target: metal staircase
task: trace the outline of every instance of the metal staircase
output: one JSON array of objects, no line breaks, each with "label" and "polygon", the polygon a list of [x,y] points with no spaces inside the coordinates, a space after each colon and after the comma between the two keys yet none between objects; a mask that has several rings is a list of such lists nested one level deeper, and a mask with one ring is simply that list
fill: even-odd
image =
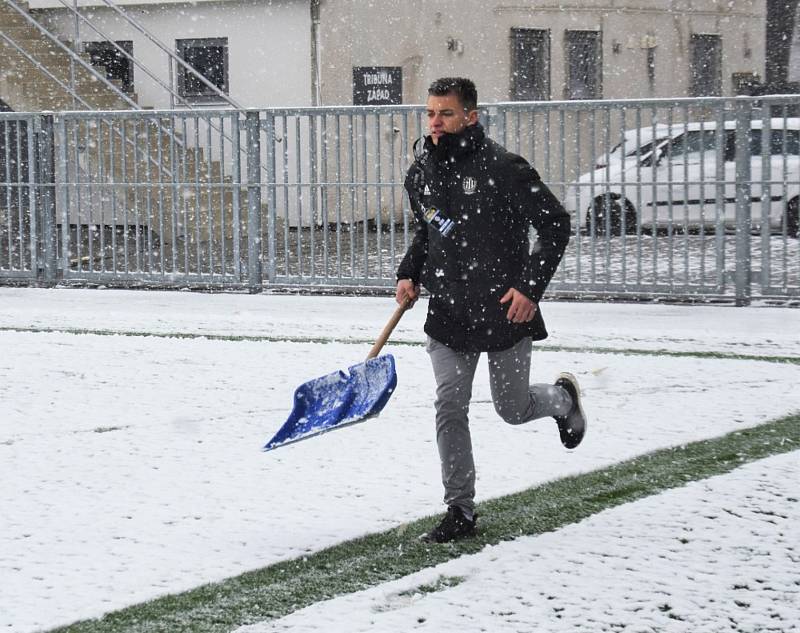
[{"label": "metal staircase", "polygon": [[[32,14],[25,0],[0,0],[0,53],[5,53],[0,70],[0,76],[11,83],[0,85],[3,94],[14,95],[5,101],[17,111],[80,109],[141,109],[136,96],[127,94],[118,82],[108,79],[104,68],[92,65],[90,56],[79,50],[70,42],[63,41]],[[133,55],[119,46],[83,13],[66,0],[57,0],[76,20],[76,38],[78,26],[91,32],[93,38],[109,42],[116,51],[168,93],[171,106],[194,109],[195,105],[185,99],[174,86],[175,69],[190,73],[226,105],[238,109],[243,109],[242,105],[212,83],[145,28],[142,24],[110,0],[99,0],[104,6],[113,11],[118,18],[143,35],[164,54],[167,60],[167,78],[149,68]],[[15,107],[12,102],[25,106],[35,107]]]},{"label": "metal staircase", "polygon": [[[84,111],[80,118],[61,117],[69,120],[53,130],[54,167],[53,178],[59,192],[55,221],[58,234],[78,249],[65,266],[104,268],[107,260],[123,255],[115,238],[120,232],[137,236],[135,240],[122,240],[126,248],[135,242],[139,266],[153,261],[153,249],[162,265],[148,268],[164,268],[163,262],[198,249],[201,242],[210,242],[213,232],[220,241],[233,241],[233,205],[238,203],[230,173],[225,174],[222,153],[200,139],[197,128],[187,130],[185,117],[161,113],[116,115],[109,111],[143,109],[136,94],[125,93],[118,82],[107,79],[104,67],[92,66],[89,55],[76,50],[41,23],[22,0],[0,0],[0,98],[13,112],[43,112]],[[0,175],[0,194],[10,201],[0,212],[0,225],[6,226],[6,240],[10,246],[12,234],[22,235],[24,226],[14,230],[10,218],[21,216],[15,196],[21,185],[11,169]],[[163,49],[170,59],[170,70],[180,63],[205,83],[209,82],[108,0],[102,1]],[[184,116],[193,107],[175,91],[171,78],[166,81],[123,51],[138,68],[171,93],[171,102],[182,106]],[[202,124],[210,130],[201,137],[216,138],[231,146],[231,130],[210,118]],[[25,150],[21,143],[8,143],[9,135],[0,146],[0,163],[15,165],[13,156]],[[106,35],[66,1],[59,1],[101,40],[111,41]],[[230,97],[224,95],[229,106],[240,107]],[[27,123],[4,123],[23,127]]]},{"label": "metal staircase", "polygon": [[0,96],[14,111],[31,112],[49,110],[101,110],[140,109],[135,95],[128,95],[105,76],[103,69],[94,68],[88,55],[73,51],[69,44],[62,41],[38,21],[30,12],[26,3],[16,0],[3,0],[0,4]]}]

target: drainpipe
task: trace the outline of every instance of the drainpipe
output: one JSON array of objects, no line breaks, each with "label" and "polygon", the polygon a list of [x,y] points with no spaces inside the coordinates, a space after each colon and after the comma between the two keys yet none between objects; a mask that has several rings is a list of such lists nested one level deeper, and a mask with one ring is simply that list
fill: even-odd
[{"label": "drainpipe", "polygon": [[320,24],[320,4],[321,0],[310,0],[311,34],[311,77],[312,99],[312,106],[321,106],[320,67],[319,24]]},{"label": "drainpipe", "polygon": [[[76,55],[80,55],[82,51],[82,47],[80,37],[80,17],[78,11],[78,0],[74,0],[73,5],[75,13],[74,14],[74,28],[73,49]],[[72,92],[73,109],[79,109],[77,97],[76,74],[75,63],[74,58],[70,57],[70,88]]]}]

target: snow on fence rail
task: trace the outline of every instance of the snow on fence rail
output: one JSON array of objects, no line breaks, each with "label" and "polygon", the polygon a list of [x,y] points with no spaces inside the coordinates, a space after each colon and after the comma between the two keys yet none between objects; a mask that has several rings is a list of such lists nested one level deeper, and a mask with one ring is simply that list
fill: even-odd
[{"label": "snow on fence rail", "polygon": [[[75,282],[161,287],[194,286],[260,289],[276,285],[327,287],[392,287],[395,269],[413,234],[413,221],[403,189],[404,174],[413,159],[414,141],[426,132],[423,106],[385,106],[247,110],[75,112],[48,114],[0,113],[0,278],[43,283]],[[800,179],[800,97],[503,103],[481,105],[481,119],[490,136],[530,160],[572,215],[573,238],[551,286],[552,294],[566,296],[727,298],[746,305],[752,297],[800,296],[800,249],[798,245]]]}]

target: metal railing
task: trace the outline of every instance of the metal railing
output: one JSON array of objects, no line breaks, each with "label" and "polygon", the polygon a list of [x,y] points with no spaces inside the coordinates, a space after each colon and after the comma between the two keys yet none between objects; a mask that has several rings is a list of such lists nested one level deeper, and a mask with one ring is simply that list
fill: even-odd
[{"label": "metal railing", "polygon": [[42,189],[38,184],[42,179],[42,175],[35,172],[39,164],[37,151],[39,147],[39,118],[33,115],[15,115],[11,117],[0,115],[0,192],[0,277],[16,279],[31,279],[36,277],[41,229],[40,207],[37,203],[41,197]]},{"label": "metal railing", "polygon": [[[41,135],[40,142],[7,140],[0,146],[0,196],[4,201],[0,247],[0,278],[24,278],[43,283],[100,283],[121,285],[233,287],[254,290],[279,286],[331,288],[391,288],[395,270],[413,235],[415,223],[402,187],[415,140],[425,132],[424,110],[420,105],[291,109],[60,113],[53,116],[0,114],[0,126],[28,126]],[[480,114],[488,135],[530,160],[572,215],[573,237],[549,290],[550,296],[730,300],[744,306],[755,297],[800,297],[800,241],[797,237],[800,193],[800,119],[794,117],[799,97],[486,104]],[[31,144],[36,168],[21,171],[15,157]],[[49,169],[46,147],[53,147]]]},{"label": "metal railing", "polygon": [[175,87],[175,72],[176,67],[189,74],[213,93],[216,98],[234,108],[242,110],[243,106],[227,93],[222,90],[178,55],[126,11],[110,0],[101,0],[104,5],[133,29],[143,35],[167,57],[167,69],[168,85],[159,79],[156,73],[145,66],[132,55],[114,42],[97,27],[92,20],[81,13],[78,7],[70,6],[66,0],[58,1],[76,17],[76,41],[78,37],[78,23],[85,23],[106,41],[110,42],[117,52],[141,69],[153,79],[155,83],[167,91],[170,99],[170,107],[174,109],[176,100],[181,106],[191,109],[195,107],[191,102],[186,100]]},{"label": "metal railing", "polygon": [[[50,42],[55,48],[60,50],[69,59],[71,72],[69,87],[66,91],[75,99],[76,103],[85,102],[79,98],[74,76],[74,69],[76,64],[81,67],[95,79],[103,85],[105,89],[128,105],[131,109],[140,109],[139,104],[106,78],[105,74],[100,72],[64,43],[53,33],[39,22],[20,4],[15,0],[6,0],[7,5],[19,14],[28,24],[39,32],[45,40]],[[22,51],[25,57],[39,69],[47,66],[22,49],[16,41],[4,34],[3,39],[13,44],[16,49]],[[59,81],[59,85],[63,88],[64,84]],[[53,76],[48,71],[47,76]]]},{"label": "metal railing", "polygon": [[[75,24],[74,39],[75,48],[79,49],[81,24],[85,24],[97,35],[110,44],[119,55],[141,70],[169,95],[171,109],[177,105],[193,110],[198,106],[182,96],[175,86],[175,67],[187,73],[213,93],[216,98],[233,108],[242,109],[242,105],[199,72],[155,36],[127,12],[110,0],[102,0],[104,5],[133,29],[142,34],[167,57],[167,75],[169,83],[165,83],[159,75],[114,41],[96,25],[94,21],[83,13],[74,1],[59,0],[60,4],[74,17]],[[0,37],[33,65],[37,70],[54,82],[73,99],[73,106],[91,109],[86,101],[79,94],[75,78],[75,67],[80,66],[113,95],[135,110],[142,109],[138,102],[108,79],[104,72],[83,59],[78,51],[63,42],[15,0],[6,0],[8,5],[16,12],[47,41],[61,51],[70,62],[70,75],[68,83],[60,80],[47,68],[47,64],[38,59],[16,40],[5,33],[0,33]]]},{"label": "metal railing", "polygon": [[[144,64],[133,55],[118,44],[108,35],[104,32],[89,18],[82,13],[79,8],[70,4],[65,0],[58,0],[75,18],[75,25],[74,42],[80,42],[79,24],[86,24],[92,31],[104,41],[109,43],[118,55],[127,60],[136,67],[143,71],[157,85],[165,90],[170,96],[173,108],[176,100],[180,106],[193,109],[194,105],[177,92],[173,86],[164,82],[157,73]],[[125,19],[132,23],[132,19],[125,12],[109,2],[110,7],[121,12]],[[201,78],[208,83],[206,79],[189,66],[189,72],[193,73],[196,77]],[[69,88],[70,93],[75,94],[74,85]],[[213,84],[209,84],[214,88]]]}]

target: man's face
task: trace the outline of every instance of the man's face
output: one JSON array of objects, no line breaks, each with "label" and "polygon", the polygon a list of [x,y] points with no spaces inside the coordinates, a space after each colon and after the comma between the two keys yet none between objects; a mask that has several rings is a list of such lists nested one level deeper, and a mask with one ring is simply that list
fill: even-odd
[{"label": "man's face", "polygon": [[478,115],[477,110],[467,112],[456,95],[452,94],[441,96],[429,95],[427,101],[427,109],[428,127],[434,144],[438,144],[439,138],[445,133],[457,134],[462,131],[468,126],[476,124]]}]

